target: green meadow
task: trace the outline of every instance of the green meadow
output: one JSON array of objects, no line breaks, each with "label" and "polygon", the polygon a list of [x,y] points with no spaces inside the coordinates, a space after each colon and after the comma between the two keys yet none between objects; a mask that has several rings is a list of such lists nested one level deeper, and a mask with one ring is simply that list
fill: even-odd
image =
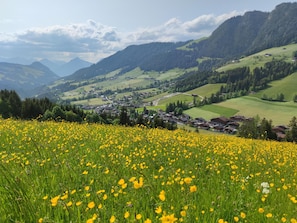
[{"label": "green meadow", "polygon": [[296,192],[297,182],[297,145],[290,143],[244,139],[233,136],[218,134],[204,134],[180,130],[172,131],[157,129],[147,129],[143,127],[129,127],[93,124],[84,124],[60,122],[47,122],[8,120],[0,120],[0,222],[15,222],[62,223],[66,222],[81,223],[105,222],[110,223],[138,223],[199,222],[203,223],[250,222],[264,223],[285,222],[297,222],[297,196]]}]

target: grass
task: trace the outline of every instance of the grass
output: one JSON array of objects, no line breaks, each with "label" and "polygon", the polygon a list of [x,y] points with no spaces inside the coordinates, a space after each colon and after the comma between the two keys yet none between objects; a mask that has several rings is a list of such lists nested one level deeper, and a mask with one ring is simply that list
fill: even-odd
[{"label": "grass", "polygon": [[211,105],[206,105],[202,107],[197,107],[189,109],[184,112],[194,118],[202,117],[207,120],[209,120],[213,118],[222,116],[226,117],[230,117],[234,115],[238,112],[238,110],[213,104]]},{"label": "grass", "polygon": [[233,109],[238,110],[237,115],[243,115],[247,117],[254,117],[258,115],[262,118],[265,118],[269,120],[272,120],[274,125],[282,124],[287,125],[292,118],[292,117],[296,115],[297,104],[292,102],[276,102],[264,101],[255,97],[249,96],[243,96],[245,97],[236,98],[225,101],[218,104],[218,105]]},{"label": "grass", "polygon": [[259,223],[274,222],[296,222],[296,185],[297,144],[245,139],[229,136],[214,134],[205,135],[179,130],[175,131],[102,125],[27,121],[0,120],[0,222],[7,222],[115,222],[219,222],[255,222]]},{"label": "grass", "polygon": [[175,94],[172,94],[172,97],[171,94],[164,96],[166,97],[161,98],[158,104],[159,105],[166,105],[170,103],[176,103],[177,101],[181,102],[186,103],[188,104],[193,102],[193,96],[190,95],[185,93],[179,93]]},{"label": "grass", "polygon": [[283,93],[286,101],[292,101],[294,96],[297,94],[296,85],[297,87],[297,73],[294,73],[280,80],[274,81],[269,84],[271,86],[270,87],[264,90],[262,90],[258,92],[254,95],[253,96],[260,98],[262,98],[264,94],[269,98],[277,98],[277,94]]},{"label": "grass", "polygon": [[187,92],[188,94],[193,95],[191,94],[196,94],[202,97],[209,97],[213,94],[214,94],[219,91],[221,86],[226,84],[222,84],[220,83],[218,84],[207,84],[198,88],[195,89]]}]

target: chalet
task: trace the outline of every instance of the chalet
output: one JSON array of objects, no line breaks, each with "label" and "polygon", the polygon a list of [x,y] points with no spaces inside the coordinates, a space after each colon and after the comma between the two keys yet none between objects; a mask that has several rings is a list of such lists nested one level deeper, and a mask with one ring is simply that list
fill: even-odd
[{"label": "chalet", "polygon": [[214,118],[210,120],[212,123],[220,125],[227,125],[230,120],[228,118],[224,117],[216,117],[218,118]]},{"label": "chalet", "polygon": [[242,122],[247,120],[248,119],[244,116],[237,115],[235,116],[230,117],[230,120],[236,122]]}]

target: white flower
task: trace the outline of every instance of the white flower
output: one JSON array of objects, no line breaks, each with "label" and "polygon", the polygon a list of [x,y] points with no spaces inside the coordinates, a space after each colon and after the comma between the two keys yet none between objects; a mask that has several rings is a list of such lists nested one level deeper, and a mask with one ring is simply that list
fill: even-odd
[{"label": "white flower", "polygon": [[270,189],[270,187],[268,182],[262,182],[261,185],[262,189],[263,187],[262,192],[263,194],[267,194],[270,193],[269,187]]},{"label": "white flower", "polygon": [[261,187],[265,188],[269,188],[270,187],[268,182],[262,182],[261,185]]}]

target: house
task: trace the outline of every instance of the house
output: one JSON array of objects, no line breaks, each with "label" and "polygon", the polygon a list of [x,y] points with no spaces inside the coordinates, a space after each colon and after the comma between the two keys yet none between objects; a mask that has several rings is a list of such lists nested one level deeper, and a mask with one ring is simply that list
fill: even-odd
[{"label": "house", "polygon": [[220,125],[227,125],[230,120],[228,118],[224,117],[216,117],[218,118],[214,118],[210,120],[212,123]]}]

